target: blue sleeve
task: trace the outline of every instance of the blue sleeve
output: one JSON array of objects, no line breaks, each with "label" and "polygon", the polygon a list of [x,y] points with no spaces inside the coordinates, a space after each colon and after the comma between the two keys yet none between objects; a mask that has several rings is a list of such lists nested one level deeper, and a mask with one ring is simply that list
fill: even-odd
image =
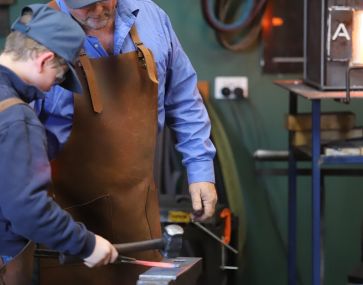
[{"label": "blue sleeve", "polygon": [[187,169],[188,179],[189,183],[198,182],[215,182],[214,174],[213,161],[215,154],[215,149],[210,139],[210,135],[211,127],[209,117],[197,87],[197,75],[188,58],[181,46],[171,26],[170,21],[166,15],[165,25],[170,34],[171,44],[171,50],[167,70],[165,101],[166,122],[171,129],[175,132],[177,139],[176,149],[183,154],[183,164]]},{"label": "blue sleeve", "polygon": [[52,159],[60,150],[67,140],[71,132],[74,106],[73,97],[73,93],[59,86],[53,86],[51,90],[45,94],[45,99],[36,101],[34,104],[34,108],[46,130],[46,134],[48,142],[48,150],[49,158]]},{"label": "blue sleeve", "polygon": [[38,125],[27,124],[20,120],[13,123],[7,130],[5,136],[1,138],[2,148],[0,169],[6,170],[6,173],[1,176],[0,187],[1,191],[0,204],[4,217],[10,221],[13,232],[35,242],[44,244],[53,249],[72,255],[77,255],[84,258],[90,255],[95,245],[95,239],[94,234],[88,231],[85,226],[74,221],[69,214],[61,209],[58,204],[54,202],[47,192],[47,187],[50,182],[50,167],[46,152],[46,145],[44,133],[42,127]]}]

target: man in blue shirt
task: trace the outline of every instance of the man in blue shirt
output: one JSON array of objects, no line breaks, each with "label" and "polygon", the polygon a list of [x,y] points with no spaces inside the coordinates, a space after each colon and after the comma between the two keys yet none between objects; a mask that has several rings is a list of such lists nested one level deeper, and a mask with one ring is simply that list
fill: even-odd
[{"label": "man in blue shirt", "polygon": [[[197,87],[197,77],[173,30],[168,16],[150,0],[95,0],[57,0],[50,2],[51,6],[73,16],[86,32],[87,36],[84,46],[85,56],[82,63],[85,75],[83,83],[87,82],[86,92],[76,98],[74,105],[72,94],[58,86],[46,95],[45,101],[37,103],[36,107],[43,122],[46,126],[51,147],[55,152],[62,149],[54,163],[55,175],[55,193],[64,207],[72,207],[76,204],[92,204],[91,209],[77,209],[74,214],[86,219],[96,211],[100,221],[110,220],[111,216],[124,219],[127,227],[121,222],[111,230],[99,225],[100,233],[107,238],[114,237],[114,242],[129,241],[156,237],[160,235],[157,199],[152,179],[152,167],[157,129],[162,130],[165,123],[175,132],[177,140],[176,148],[183,156],[183,163],[187,170],[189,186],[193,207],[195,220],[205,220],[213,215],[217,199],[214,181],[213,159],[215,154],[215,149],[209,138],[210,134],[210,122]],[[98,201],[108,209],[112,208],[112,214],[102,214],[101,205],[93,205],[94,201]],[[161,258],[154,254],[145,257],[155,259]],[[128,284],[124,279],[122,284]],[[134,279],[130,284],[136,284]]]},{"label": "man in blue shirt", "polygon": [[[81,28],[64,13],[57,12],[45,5],[35,4],[24,8],[21,15],[12,26],[12,31],[6,39],[4,51],[0,55],[0,193],[0,284],[26,285],[30,283],[32,268],[32,255],[34,247],[31,241],[44,244],[51,248],[67,254],[79,256],[90,267],[106,264],[115,260],[118,252],[108,241],[86,229],[84,225],[74,221],[70,215],[59,207],[48,194],[48,189],[51,179],[44,128],[34,112],[27,103],[43,97],[42,91],[48,91],[53,84],[62,82],[63,87],[79,92],[81,87],[76,75],[73,64],[79,54],[85,35]],[[57,22],[57,31],[51,27]],[[61,44],[68,41],[67,47]]]}]

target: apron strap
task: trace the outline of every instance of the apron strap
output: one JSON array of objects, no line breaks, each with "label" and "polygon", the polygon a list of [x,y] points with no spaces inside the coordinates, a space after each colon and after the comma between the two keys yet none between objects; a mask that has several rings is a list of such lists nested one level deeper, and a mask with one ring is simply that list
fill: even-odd
[{"label": "apron strap", "polygon": [[90,60],[86,54],[81,54],[80,57],[80,61],[87,79],[88,84],[89,88],[89,92],[91,97],[92,104],[94,112],[99,113],[101,113],[103,109],[103,106],[101,98],[101,93],[97,83],[95,74],[91,64]]},{"label": "apron strap", "polygon": [[[86,76],[89,87],[89,90],[91,98],[93,108],[94,112],[99,113],[101,113],[103,109],[102,101],[100,96],[101,96],[98,86],[95,79],[95,75],[89,59],[86,55],[83,49],[82,50],[80,56],[80,61]],[[55,0],[53,0],[48,3],[48,6],[54,9],[59,11],[60,9]]]},{"label": "apron strap", "polygon": [[155,83],[158,84],[158,82],[155,64],[152,54],[152,52],[144,46],[143,41],[142,43],[138,35],[135,25],[134,24],[131,28],[130,33],[131,38],[135,45],[141,55],[141,59],[143,60],[147,70],[150,80]]},{"label": "apron strap", "polygon": [[49,2],[48,5],[50,7],[58,11],[60,10],[60,9],[57,4],[55,0],[53,0]]},{"label": "apron strap", "polygon": [[9,98],[2,101],[0,101],[0,112],[1,112],[14,105],[19,104],[26,104],[23,100],[13,97],[15,98]]}]

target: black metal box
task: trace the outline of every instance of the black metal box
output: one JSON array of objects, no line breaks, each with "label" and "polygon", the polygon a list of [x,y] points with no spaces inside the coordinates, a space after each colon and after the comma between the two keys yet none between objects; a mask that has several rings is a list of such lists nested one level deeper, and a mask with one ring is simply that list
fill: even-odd
[{"label": "black metal box", "polygon": [[[304,7],[304,82],[322,90],[346,90],[346,73],[352,53],[352,37],[353,15],[353,10],[363,10],[363,0],[305,0]],[[352,70],[350,75],[351,89],[363,89],[363,70]]]}]

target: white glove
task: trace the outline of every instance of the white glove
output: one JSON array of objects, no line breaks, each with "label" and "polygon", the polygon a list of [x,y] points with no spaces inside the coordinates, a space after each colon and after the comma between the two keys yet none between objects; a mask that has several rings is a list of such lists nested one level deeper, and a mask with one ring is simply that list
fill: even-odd
[{"label": "white glove", "polygon": [[95,235],[96,240],[95,245],[95,246],[91,255],[84,259],[84,264],[89,267],[93,267],[97,266],[106,265],[115,261],[118,256],[118,252],[110,242],[102,237],[97,235]]}]

